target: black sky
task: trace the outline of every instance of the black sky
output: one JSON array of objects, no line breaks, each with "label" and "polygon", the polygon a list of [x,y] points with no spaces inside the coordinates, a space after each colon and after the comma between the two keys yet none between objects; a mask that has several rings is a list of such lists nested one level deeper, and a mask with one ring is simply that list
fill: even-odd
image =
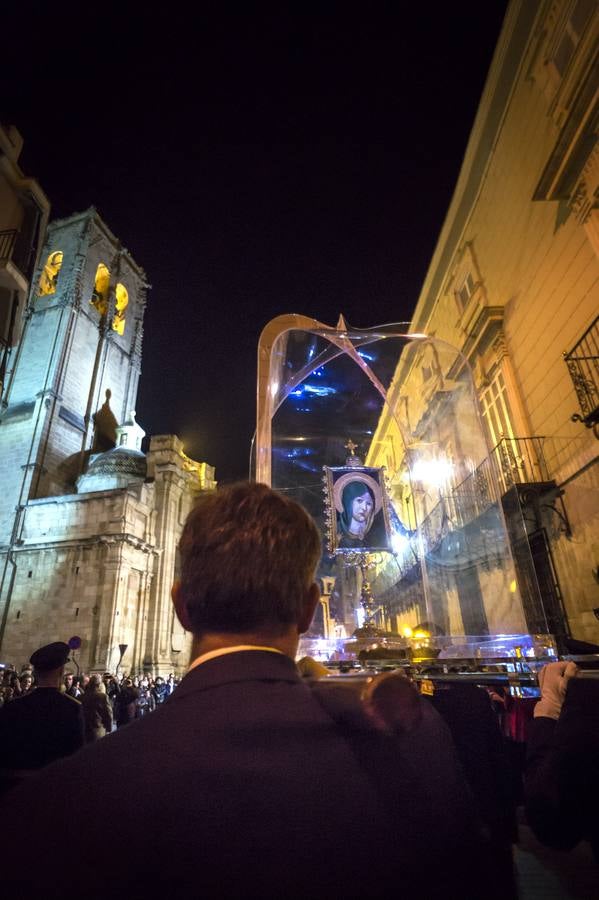
[{"label": "black sky", "polygon": [[25,172],[36,177],[52,202],[52,217],[62,217],[93,205],[147,273],[151,285],[145,322],[143,368],[137,407],[139,423],[150,433],[178,433],[190,456],[215,464],[219,481],[246,476],[250,441],[255,422],[256,348],[260,330],[272,316],[295,311],[334,325],[341,311],[354,326],[410,319],[452,193],[507,4],[506,0],[460,0],[437,5],[291,3],[274,8],[246,3],[241,12],[226,4],[198,4],[191,13],[178,4],[155,7],[122,3],[67,7],[27,2],[3,12],[3,28],[15,38],[4,60],[2,122],[16,124],[26,141],[21,160]]}]

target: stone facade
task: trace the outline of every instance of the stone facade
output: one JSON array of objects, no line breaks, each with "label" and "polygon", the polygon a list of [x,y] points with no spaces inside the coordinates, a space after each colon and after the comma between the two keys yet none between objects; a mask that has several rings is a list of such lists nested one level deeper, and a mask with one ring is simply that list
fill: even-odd
[{"label": "stone facade", "polygon": [[[563,633],[599,644],[599,448],[596,420],[599,413],[599,319],[599,172],[596,136],[599,17],[595,3],[552,0],[540,3],[511,0],[448,213],[415,310],[410,330],[436,336],[459,348],[472,366],[492,458],[504,489],[504,503],[513,492],[528,550],[528,564],[540,588],[542,614],[563,616]],[[563,356],[577,346],[586,332],[595,343],[587,355],[586,386],[594,400],[584,423],[577,390]],[[390,464],[391,475],[405,464],[400,438],[391,421],[380,422],[369,464]]]},{"label": "stone facade", "polygon": [[21,665],[39,644],[78,635],[83,641],[76,661],[87,671],[114,670],[120,658],[119,645],[127,645],[122,666],[162,674],[183,669],[188,661],[189,643],[173,615],[169,592],[174,578],[177,544],[185,518],[200,491],[214,489],[214,470],[187,457],[177,436],[152,436],[147,455],[140,450],[143,431],[135,421],[134,409],[140,371],[146,277],[93,209],[50,225],[26,311],[22,337],[12,361],[0,419],[0,613],[3,660]]},{"label": "stone facade", "polygon": [[0,123],[0,398],[3,394],[7,371],[14,349],[19,343],[24,318],[23,314],[29,293],[33,271],[38,262],[49,216],[50,204],[38,183],[25,175],[18,163],[24,140],[14,126],[4,128]]}]

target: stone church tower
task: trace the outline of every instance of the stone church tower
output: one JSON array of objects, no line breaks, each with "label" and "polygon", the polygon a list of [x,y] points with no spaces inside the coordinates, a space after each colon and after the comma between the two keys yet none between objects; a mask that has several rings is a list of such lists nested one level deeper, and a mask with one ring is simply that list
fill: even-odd
[{"label": "stone church tower", "polygon": [[183,521],[200,491],[215,488],[211,466],[188,459],[175,435],[152,437],[147,456],[140,450],[144,432],[136,422],[134,411],[141,365],[143,322],[147,285],[144,273],[93,209],[50,224],[26,313],[20,344],[11,359],[0,416],[0,661],[21,665],[39,644],[78,635],[83,641],[76,659],[85,671],[115,669],[124,645],[123,668],[164,673],[185,667],[189,645],[171,610],[170,587],[174,576],[176,547]]}]

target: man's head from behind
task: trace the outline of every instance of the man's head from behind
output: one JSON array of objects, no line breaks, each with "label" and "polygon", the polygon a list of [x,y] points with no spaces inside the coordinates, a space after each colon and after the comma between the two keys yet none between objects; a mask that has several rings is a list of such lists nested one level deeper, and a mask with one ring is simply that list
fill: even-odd
[{"label": "man's head from behind", "polygon": [[44,646],[35,651],[30,658],[30,662],[34,669],[38,686],[43,687],[55,687],[59,689],[63,681],[63,670],[71,652],[68,643],[58,641]]},{"label": "man's head from behind", "polygon": [[182,624],[196,635],[211,633],[240,634],[258,633],[280,635],[296,625],[299,633],[309,627],[315,600],[314,576],[321,550],[320,534],[310,516],[295,502],[261,484],[240,483],[201,498],[188,517],[180,541],[180,582],[175,587],[173,596]]}]

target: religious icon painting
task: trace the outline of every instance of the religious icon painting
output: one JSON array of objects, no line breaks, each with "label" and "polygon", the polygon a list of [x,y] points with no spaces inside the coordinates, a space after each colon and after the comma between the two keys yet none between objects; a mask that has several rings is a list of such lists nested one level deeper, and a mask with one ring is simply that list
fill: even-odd
[{"label": "religious icon painting", "polygon": [[371,552],[392,551],[388,498],[384,478],[384,469],[359,466],[324,467],[326,519],[328,528],[329,550],[333,553],[342,553],[346,551]]}]

